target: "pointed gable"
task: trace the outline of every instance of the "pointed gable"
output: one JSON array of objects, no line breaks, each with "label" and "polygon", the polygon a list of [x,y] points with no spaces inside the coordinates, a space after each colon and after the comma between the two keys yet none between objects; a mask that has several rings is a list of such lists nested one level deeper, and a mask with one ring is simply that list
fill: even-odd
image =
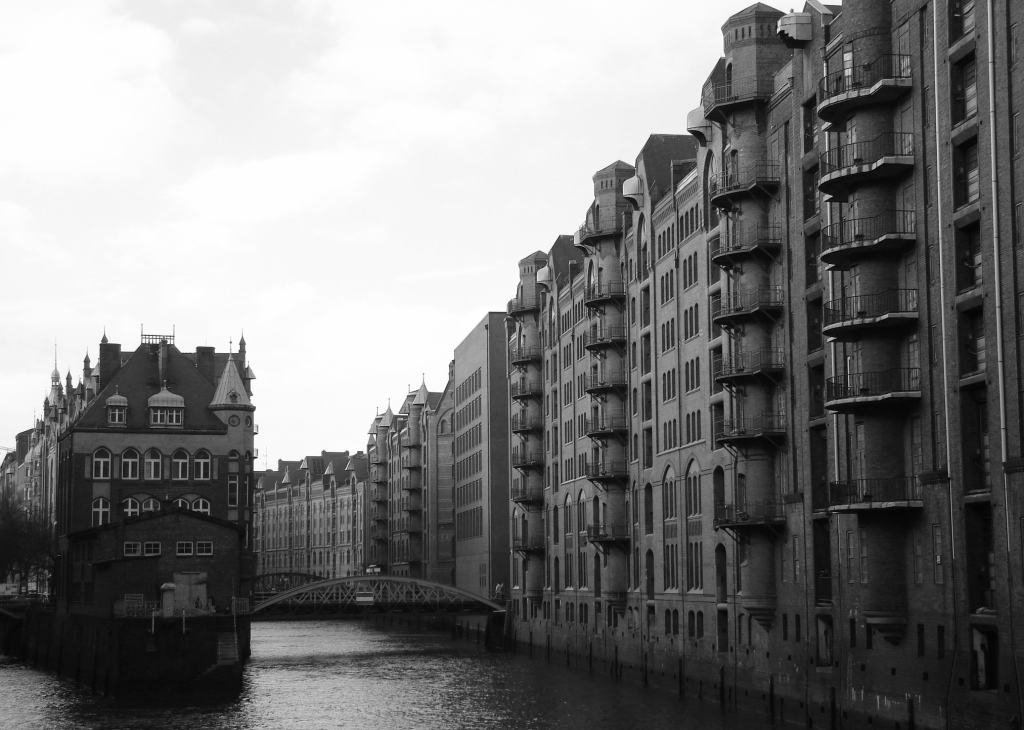
[{"label": "pointed gable", "polygon": [[210,409],[231,409],[254,410],[240,376],[233,355],[230,355],[219,380],[212,400],[210,404]]}]

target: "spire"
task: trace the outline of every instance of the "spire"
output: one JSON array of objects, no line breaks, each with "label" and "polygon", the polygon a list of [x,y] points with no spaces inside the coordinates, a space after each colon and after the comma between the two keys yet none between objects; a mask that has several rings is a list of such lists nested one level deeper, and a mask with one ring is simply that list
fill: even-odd
[{"label": "spire", "polygon": [[103,335],[101,340],[101,344],[106,344],[108,343],[108,339],[106,333],[105,328],[104,326],[104,330]]},{"label": "spire", "polygon": [[89,354],[87,348],[87,351],[84,360],[84,366],[86,369],[90,368],[91,363]]}]

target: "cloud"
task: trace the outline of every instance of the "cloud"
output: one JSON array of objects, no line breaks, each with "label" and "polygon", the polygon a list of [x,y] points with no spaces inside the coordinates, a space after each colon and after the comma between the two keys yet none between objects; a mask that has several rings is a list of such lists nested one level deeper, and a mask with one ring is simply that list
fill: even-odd
[{"label": "cloud", "polygon": [[7,112],[0,116],[0,175],[16,175],[39,182],[65,184],[84,180],[107,180],[131,177],[157,157],[182,113],[163,76],[175,53],[166,33],[113,11],[106,3],[72,1],[59,3],[8,3],[0,30],[0,82]]},{"label": "cloud", "polygon": [[343,206],[348,196],[373,193],[372,171],[386,161],[380,152],[373,153],[355,148],[337,148],[302,153],[279,155],[237,164],[222,163],[196,174],[170,191],[169,199],[210,220],[243,224],[260,223],[289,218],[331,206]]},{"label": "cloud", "polygon": [[185,20],[179,27],[180,31],[187,36],[198,37],[203,37],[217,34],[221,29],[219,24],[207,18],[195,17]]}]

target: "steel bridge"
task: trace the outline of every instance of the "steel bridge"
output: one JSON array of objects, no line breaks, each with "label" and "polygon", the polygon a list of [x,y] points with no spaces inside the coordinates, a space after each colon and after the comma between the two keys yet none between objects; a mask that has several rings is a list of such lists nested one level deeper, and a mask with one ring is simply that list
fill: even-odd
[{"label": "steel bridge", "polygon": [[369,609],[444,612],[471,610],[491,612],[505,610],[504,606],[461,589],[422,579],[382,575],[356,576],[328,579],[306,574],[279,573],[258,576],[255,583],[255,603],[251,612],[257,613],[276,606],[293,613],[343,613]]}]

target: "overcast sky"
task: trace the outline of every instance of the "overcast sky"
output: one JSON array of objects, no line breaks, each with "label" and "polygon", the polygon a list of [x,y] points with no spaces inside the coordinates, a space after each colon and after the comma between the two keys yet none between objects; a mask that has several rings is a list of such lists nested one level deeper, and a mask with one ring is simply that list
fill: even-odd
[{"label": "overcast sky", "polygon": [[42,408],[54,363],[78,382],[87,350],[95,365],[102,333],[131,353],[146,334],[175,333],[179,350],[210,344],[222,352],[245,333],[257,410],[259,467],[325,450],[360,450],[373,416],[425,379],[431,390],[442,390],[454,348],[488,310],[501,310],[515,293],[518,260],[578,228],[592,197],[592,173],[619,159],[632,163],[650,133],[685,133],[685,114],[700,103],[700,88],[722,51],[721,24],[749,0],[655,0],[568,2],[265,0],[0,0],[0,405],[0,445],[10,446]]}]

